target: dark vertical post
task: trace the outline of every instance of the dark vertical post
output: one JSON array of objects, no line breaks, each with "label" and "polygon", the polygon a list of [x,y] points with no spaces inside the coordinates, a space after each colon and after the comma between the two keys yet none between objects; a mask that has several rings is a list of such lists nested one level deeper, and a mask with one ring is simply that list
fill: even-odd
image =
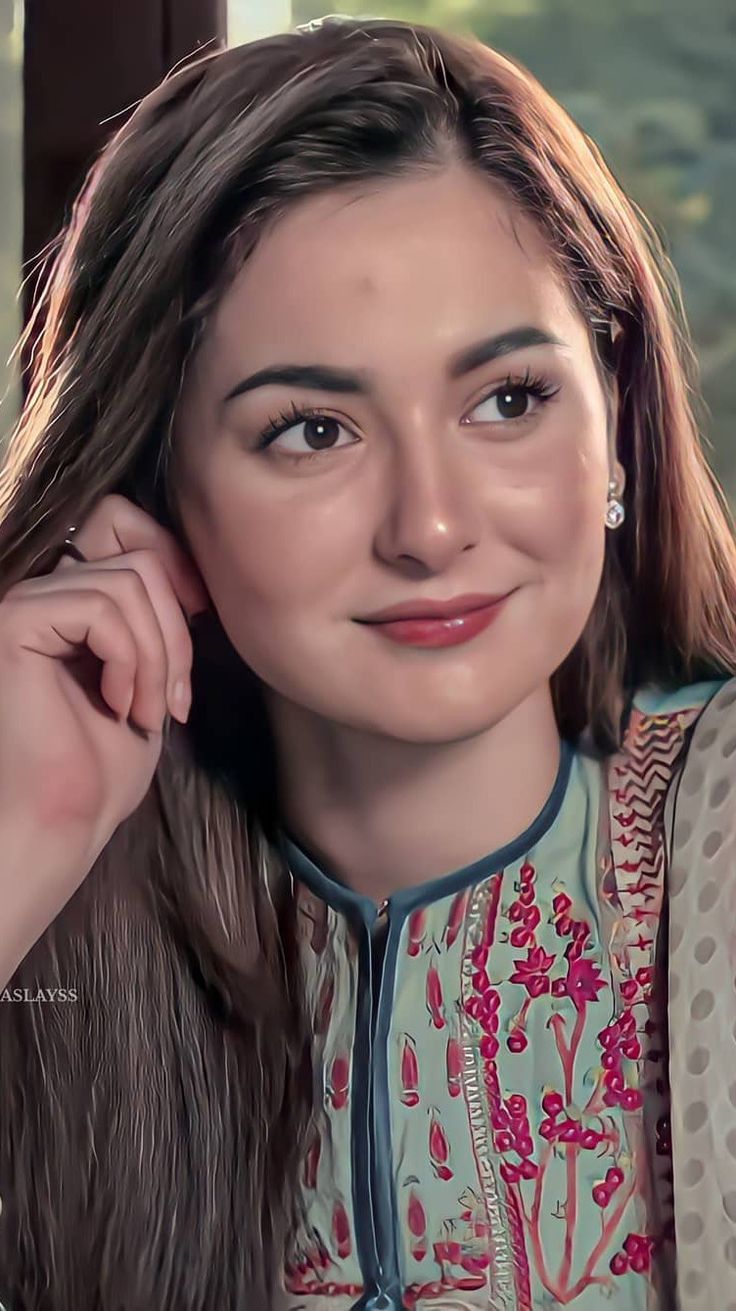
[{"label": "dark vertical post", "polygon": [[[24,24],[24,137],[23,178],[24,194],[23,275],[25,282],[22,305],[25,324],[41,289],[42,263],[38,257],[68,217],[74,197],[91,163],[109,138],[122,124],[126,114],[183,58],[201,48],[211,50],[227,42],[226,0],[125,0],[41,0],[26,0]],[[29,343],[21,363],[24,393],[28,382],[27,369],[34,343]]]}]

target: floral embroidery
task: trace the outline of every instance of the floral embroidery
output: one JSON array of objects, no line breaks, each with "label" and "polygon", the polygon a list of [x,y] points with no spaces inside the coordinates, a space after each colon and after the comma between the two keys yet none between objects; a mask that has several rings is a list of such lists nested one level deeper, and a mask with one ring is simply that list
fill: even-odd
[{"label": "floral embroidery", "polygon": [[411,1190],[409,1194],[407,1209],[407,1223],[412,1242],[412,1255],[417,1262],[423,1260],[427,1253],[427,1239],[426,1235],[427,1221],[426,1213],[419,1197],[415,1191]]},{"label": "floral embroidery", "polygon": [[461,1077],[464,1063],[462,1044],[456,1037],[450,1036],[447,1041],[446,1052],[446,1069],[448,1092],[453,1099],[461,1095]]},{"label": "floral embroidery", "polygon": [[342,1110],[347,1106],[349,1097],[350,1069],[350,1057],[346,1054],[340,1054],[335,1057],[332,1062],[328,1090],[329,1100],[334,1110]]},{"label": "floral embroidery", "polygon": [[465,916],[469,894],[468,889],[456,895],[451,905],[447,924],[444,931],[444,946],[449,949],[453,946],[459,935]]},{"label": "floral embroidery", "polygon": [[433,1024],[436,1029],[443,1029],[446,1024],[444,1013],[444,1008],[442,988],[439,973],[434,965],[430,965],[427,972],[426,989],[426,1004]]},{"label": "floral embroidery", "polygon": [[318,1131],[315,1130],[313,1135],[311,1144],[305,1157],[303,1172],[303,1177],[304,1187],[309,1190],[316,1189],[319,1164],[321,1152],[321,1137]]},{"label": "floral embroidery", "polygon": [[[547,1022],[554,1039],[560,1065],[560,1087],[542,1092],[538,1150],[531,1132],[526,1097],[517,1091],[504,1095],[498,1070],[500,993],[488,972],[494,957],[486,936],[471,950],[472,992],[464,1004],[468,1015],[480,1029],[479,1047],[485,1066],[484,1079],[496,1152],[501,1157],[500,1176],[515,1200],[536,1273],[547,1292],[567,1304],[586,1288],[609,1281],[600,1260],[608,1255],[610,1274],[648,1272],[654,1241],[642,1235],[632,1260],[631,1243],[610,1258],[611,1243],[636,1188],[635,1162],[627,1161],[627,1171],[614,1163],[591,1189],[591,1198],[604,1214],[602,1230],[577,1275],[573,1275],[573,1253],[580,1192],[579,1162],[586,1152],[626,1160],[619,1129],[605,1111],[611,1107],[634,1112],[643,1104],[641,1090],[626,1083],[623,1065],[642,1056],[631,1006],[636,996],[651,983],[652,971],[642,967],[631,988],[621,991],[628,1011],[601,1031],[602,1062],[584,1106],[577,1105],[575,1069],[589,1006],[609,987],[593,954],[591,929],[584,917],[575,915],[572,898],[557,886],[549,919],[559,939],[567,940],[562,958],[545,949],[535,938],[543,917],[534,897],[538,871],[528,859],[520,866],[517,895],[507,909],[510,945],[527,948],[525,957],[513,957],[514,970],[507,981],[522,987],[527,996],[508,1022],[507,1046],[512,1055],[526,1051],[530,1009],[538,999],[550,995],[559,1000]],[[565,1157],[567,1186],[559,1214],[565,1228],[559,1267],[553,1274],[543,1244],[540,1225],[547,1175],[556,1152]],[[571,1016],[558,1007],[566,1002],[572,1006]],[[530,1197],[522,1190],[534,1184]]]},{"label": "floral embroidery", "polygon": [[422,949],[425,939],[427,912],[422,908],[410,914],[408,926],[408,933],[407,954],[412,957],[418,956]]},{"label": "floral embroidery", "polygon": [[346,1208],[341,1201],[337,1201],[333,1207],[332,1234],[337,1255],[342,1259],[350,1255],[352,1248],[350,1225]]},{"label": "floral embroidery", "polygon": [[403,1051],[401,1061],[401,1081],[402,1085],[401,1098],[402,1103],[408,1107],[413,1107],[419,1104],[419,1069],[414,1040],[408,1035],[404,1035]]},{"label": "floral embroidery", "polygon": [[[633,710],[623,750],[610,760],[584,796],[598,831],[578,871],[567,849],[561,863],[543,842],[503,870],[486,873],[476,884],[409,914],[398,946],[389,1057],[393,1167],[407,1281],[403,1294],[406,1308],[429,1307],[449,1292],[466,1292],[469,1304],[524,1311],[546,1304],[590,1308],[611,1297],[615,1305],[643,1311],[671,1225],[670,1157],[666,1041],[655,961],[664,872],[663,810],[666,791],[696,709],[652,716]],[[302,902],[302,940],[312,974],[311,993],[329,1131],[308,1136],[301,1179],[309,1215],[292,1250],[286,1284],[293,1293],[351,1298],[360,1295],[354,1221],[349,1197],[332,1182],[336,1145],[328,1137],[349,1126],[353,1053],[339,1020],[345,980],[333,967],[334,922],[309,894]],[[645,1101],[656,1142],[646,1144],[641,1113]]]},{"label": "floral embroidery", "polygon": [[437,1178],[447,1181],[453,1178],[453,1172],[448,1163],[450,1154],[448,1140],[437,1111],[432,1109],[430,1113],[429,1142],[429,1154],[432,1165]]}]

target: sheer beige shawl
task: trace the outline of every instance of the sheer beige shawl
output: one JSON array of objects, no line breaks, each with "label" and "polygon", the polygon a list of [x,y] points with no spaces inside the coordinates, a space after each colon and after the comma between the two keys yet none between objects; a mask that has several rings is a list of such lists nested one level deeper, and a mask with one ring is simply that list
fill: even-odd
[{"label": "sheer beige shawl", "polygon": [[684,765],[670,788],[665,813],[668,854],[669,964],[668,1009],[678,1311],[736,1311],[736,679],[730,679],[707,704],[695,724]]}]

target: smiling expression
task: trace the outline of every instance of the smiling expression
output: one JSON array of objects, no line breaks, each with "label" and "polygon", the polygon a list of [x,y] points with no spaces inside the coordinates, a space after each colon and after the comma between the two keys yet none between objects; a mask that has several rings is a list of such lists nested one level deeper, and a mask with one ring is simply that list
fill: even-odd
[{"label": "smiling expression", "polygon": [[[459,162],[439,172],[341,189],[300,201],[268,230],[225,294],[187,373],[175,423],[175,478],[187,539],[230,640],[275,697],[332,721],[412,741],[445,741],[483,730],[545,682],[575,645],[593,606],[602,573],[608,479],[624,472],[614,461],[606,404],[587,326],[558,278],[541,234],[482,174]],[[407,601],[448,600],[466,594],[510,594],[488,625],[452,644],[388,640],[388,630],[361,622],[369,614]]]}]

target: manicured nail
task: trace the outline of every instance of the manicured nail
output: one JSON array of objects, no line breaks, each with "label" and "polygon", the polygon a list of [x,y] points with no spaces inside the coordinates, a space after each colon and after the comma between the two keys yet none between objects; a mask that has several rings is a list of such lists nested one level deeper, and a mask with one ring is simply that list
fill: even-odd
[{"label": "manicured nail", "polygon": [[186,722],[190,706],[191,696],[190,689],[187,680],[179,679],[174,686],[172,699],[174,704],[176,717],[183,723]]}]

